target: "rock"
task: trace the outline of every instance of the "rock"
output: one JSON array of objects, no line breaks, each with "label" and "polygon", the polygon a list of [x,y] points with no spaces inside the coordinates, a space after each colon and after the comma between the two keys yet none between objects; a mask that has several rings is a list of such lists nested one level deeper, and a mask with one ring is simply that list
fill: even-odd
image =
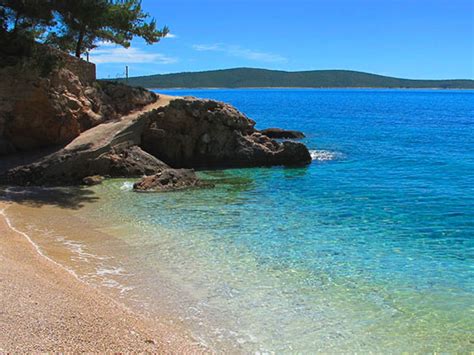
[{"label": "rock", "polygon": [[93,176],[89,176],[84,178],[83,181],[84,184],[90,186],[97,185],[102,183],[104,179],[104,177],[99,175],[95,175]]},{"label": "rock", "polygon": [[144,128],[142,139],[142,147],[146,151],[162,160],[170,166],[182,168],[216,168],[285,165],[305,165],[312,161],[309,153],[304,145],[281,144],[254,130],[255,122],[244,115],[230,105],[210,100],[201,100],[190,97],[175,99],[168,106],[162,107],[147,114],[148,121]]},{"label": "rock", "polygon": [[6,139],[0,137],[0,156],[15,153],[16,150],[12,143]]},{"label": "rock", "polygon": [[[289,141],[280,143],[255,130],[255,123],[230,105],[210,100],[188,99],[177,98],[171,101],[163,95],[158,102],[145,110],[125,116],[119,120],[109,121],[96,126],[84,132],[64,147],[37,158],[31,163],[13,168],[9,165],[7,172],[0,175],[0,183],[20,185],[57,185],[82,184],[84,178],[96,175],[116,177],[136,177],[146,175],[153,175],[157,185],[156,190],[176,189],[200,185],[190,173],[179,174],[168,172],[163,177],[154,175],[172,166],[176,168],[216,168],[284,165],[289,166],[298,166],[312,163],[308,149],[303,144]],[[169,185],[162,180],[169,175],[178,179]]]},{"label": "rock", "polygon": [[312,160],[311,156],[307,148],[304,144],[298,142],[286,141],[282,143],[283,147],[281,151],[278,156],[279,161],[281,161],[282,165],[289,166],[300,166],[310,164]]},{"label": "rock", "polygon": [[107,167],[108,175],[119,177],[133,177],[154,174],[159,170],[167,167],[167,165],[153,156],[143,150],[136,145],[120,151],[113,150],[99,159]]},{"label": "rock", "polygon": [[268,129],[261,130],[260,133],[270,138],[281,139],[300,139],[305,137],[304,133],[299,131],[291,130],[285,130],[278,128],[266,128]]},{"label": "rock", "polygon": [[143,88],[137,87],[131,87],[120,83],[107,81],[100,81],[99,83],[101,90],[106,97],[107,103],[112,106],[117,113],[126,114],[132,111],[147,105],[156,101],[158,96],[154,93]]},{"label": "rock", "polygon": [[193,169],[175,169],[167,168],[169,169],[164,169],[156,174],[151,176],[145,176],[138,182],[134,184],[133,189],[138,192],[162,192],[186,189],[196,187],[213,186],[198,179]]},{"label": "rock", "polygon": [[67,144],[83,132],[104,122],[114,120],[132,111],[140,108],[157,100],[157,96],[153,93],[144,89],[134,88],[118,83],[103,82],[83,83],[76,74],[66,68],[55,69],[46,77],[42,77],[35,68],[19,66],[0,67],[0,75],[2,79],[0,83],[0,139],[6,139],[12,144],[14,148],[21,151],[32,150],[42,147]]},{"label": "rock", "polygon": [[1,176],[2,181],[9,184],[24,185],[58,185],[81,184],[83,179],[88,176],[97,175],[116,177],[137,177],[146,174],[153,174],[168,166],[161,161],[140,148],[142,130],[146,120],[140,115],[133,114],[124,118],[120,121],[108,122],[95,127],[85,132],[63,148],[45,156],[30,164],[11,169]]}]

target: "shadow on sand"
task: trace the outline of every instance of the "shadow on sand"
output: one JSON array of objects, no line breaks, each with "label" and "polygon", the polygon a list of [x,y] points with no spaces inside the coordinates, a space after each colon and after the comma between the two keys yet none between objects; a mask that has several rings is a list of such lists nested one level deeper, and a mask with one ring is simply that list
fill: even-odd
[{"label": "shadow on sand", "polygon": [[37,208],[44,206],[54,206],[66,209],[78,209],[84,206],[85,203],[90,203],[98,200],[99,198],[95,196],[94,192],[85,188],[77,187],[0,187],[0,201],[9,202],[13,202]]}]

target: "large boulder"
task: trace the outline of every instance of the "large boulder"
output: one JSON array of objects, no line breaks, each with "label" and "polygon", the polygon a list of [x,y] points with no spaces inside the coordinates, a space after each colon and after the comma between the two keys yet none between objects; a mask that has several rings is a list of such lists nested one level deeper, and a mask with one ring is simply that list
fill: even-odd
[{"label": "large boulder", "polygon": [[172,101],[168,105],[148,113],[148,122],[144,129],[142,137],[142,145],[143,149],[174,167],[193,168],[217,168],[285,165],[304,165],[311,163],[311,157],[306,147],[299,143],[279,143],[260,133],[255,130],[255,122],[230,105],[210,100],[204,100],[192,98],[180,98]]},{"label": "large boulder", "polygon": [[300,139],[305,137],[304,133],[300,131],[292,130],[286,130],[279,128],[268,128],[266,129],[260,130],[260,133],[267,136],[267,137],[277,139]]},{"label": "large boulder", "polygon": [[138,87],[132,87],[117,82],[107,81],[100,81],[98,84],[103,95],[101,98],[102,102],[112,107],[117,114],[123,115],[145,106],[156,101],[158,96],[151,91]]},{"label": "large boulder", "polygon": [[211,185],[198,179],[193,169],[175,169],[167,168],[151,176],[145,176],[138,182],[134,184],[133,189],[138,192],[164,192],[200,187],[210,187]]}]

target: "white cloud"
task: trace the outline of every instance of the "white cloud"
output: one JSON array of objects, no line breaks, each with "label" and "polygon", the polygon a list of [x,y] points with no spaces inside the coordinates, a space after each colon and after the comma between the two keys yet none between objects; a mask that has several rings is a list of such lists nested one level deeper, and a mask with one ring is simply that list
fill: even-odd
[{"label": "white cloud", "polygon": [[278,54],[253,50],[249,49],[236,45],[229,45],[218,43],[216,44],[197,44],[192,46],[193,49],[197,51],[211,51],[222,52],[232,56],[246,59],[264,62],[286,62],[288,59]]},{"label": "white cloud", "polygon": [[108,45],[102,45],[103,49],[99,48],[91,51],[90,55],[91,61],[97,64],[110,63],[144,63],[167,64],[171,64],[177,62],[177,59],[158,53],[152,53],[146,52],[141,49],[131,47],[127,49],[119,46],[112,46]]},{"label": "white cloud", "polygon": [[100,41],[94,44],[98,47],[116,47],[118,46],[114,43],[105,41]]},{"label": "white cloud", "polygon": [[193,49],[194,49],[198,51],[222,51],[223,49],[222,45],[219,44],[207,45],[202,44],[192,45]]},{"label": "white cloud", "polygon": [[168,33],[165,37],[165,38],[169,38],[171,39],[179,37],[177,35],[170,32],[171,33]]}]

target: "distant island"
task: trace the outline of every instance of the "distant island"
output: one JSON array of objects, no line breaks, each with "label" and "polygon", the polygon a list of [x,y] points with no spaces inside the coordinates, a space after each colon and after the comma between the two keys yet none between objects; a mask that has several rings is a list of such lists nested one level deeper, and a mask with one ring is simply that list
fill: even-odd
[{"label": "distant island", "polygon": [[[127,80],[128,85],[150,88],[275,88],[279,87],[298,88],[427,88],[450,89],[474,89],[474,80],[461,79],[451,80],[418,80],[404,79],[348,70],[321,70],[292,72],[250,68],[236,68],[230,69],[195,72],[189,72],[132,77]],[[126,79],[122,78],[114,80],[125,83]]]}]

